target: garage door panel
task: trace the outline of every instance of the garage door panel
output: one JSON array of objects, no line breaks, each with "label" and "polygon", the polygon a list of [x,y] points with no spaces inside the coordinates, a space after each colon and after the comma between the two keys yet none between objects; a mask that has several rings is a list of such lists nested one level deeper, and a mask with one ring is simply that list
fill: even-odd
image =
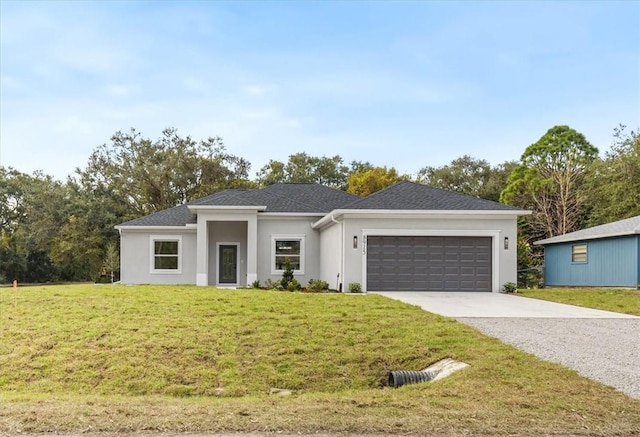
[{"label": "garage door panel", "polygon": [[490,259],[490,254],[480,253],[476,253],[475,258],[475,260],[479,262],[481,261],[488,262]]},{"label": "garage door panel", "polygon": [[475,276],[476,272],[476,269],[472,266],[467,266],[465,267],[461,267],[460,270],[460,274],[466,276]]},{"label": "garage door panel", "polygon": [[367,241],[367,289],[371,291],[421,291],[425,290],[442,291],[491,291],[491,259],[491,237],[483,237],[377,236],[368,236]]},{"label": "garage door panel", "polygon": [[430,262],[443,262],[445,258],[444,255],[444,253],[430,253],[428,258]]},{"label": "garage door panel", "polygon": [[445,270],[444,266],[436,266],[430,265],[428,269],[428,274],[431,276],[441,276],[445,274]]}]

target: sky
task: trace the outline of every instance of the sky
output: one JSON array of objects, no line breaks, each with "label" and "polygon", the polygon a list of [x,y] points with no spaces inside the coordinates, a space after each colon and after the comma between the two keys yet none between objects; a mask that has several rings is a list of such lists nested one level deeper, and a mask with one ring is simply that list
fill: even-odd
[{"label": "sky", "polygon": [[252,162],[251,177],[271,159],[286,161],[291,154],[303,152],[313,156],[341,156],[345,162],[366,161],[412,175],[425,166],[441,166],[466,154],[496,164],[516,159],[554,125],[570,125],[604,153],[613,142],[613,129],[621,123],[633,129],[640,127],[640,1],[537,2],[511,1],[408,2],[270,1],[215,2],[205,1],[0,1],[0,165],[29,173],[39,170],[61,180],[86,165],[90,154],[117,132],[134,128],[147,138],[157,139],[167,126],[198,140],[220,135],[228,151]]}]

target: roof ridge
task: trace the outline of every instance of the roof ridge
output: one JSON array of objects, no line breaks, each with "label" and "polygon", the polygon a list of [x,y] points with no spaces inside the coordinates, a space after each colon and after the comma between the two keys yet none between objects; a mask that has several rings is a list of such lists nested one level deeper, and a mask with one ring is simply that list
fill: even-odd
[{"label": "roof ridge", "polygon": [[[409,209],[439,210],[450,209],[453,205],[467,204],[467,209],[496,210],[520,210],[515,207],[491,200],[425,184],[404,180],[355,201],[345,206],[344,209],[385,209],[385,205],[391,209],[403,209],[397,206],[405,203]],[[453,209],[463,209],[454,207]]]},{"label": "roof ridge", "polygon": [[220,197],[224,196],[225,197],[232,197],[230,198],[241,200],[241,199],[236,193],[237,191],[246,192],[259,191],[256,189],[250,188],[244,189],[232,188],[228,188],[221,191],[198,198],[184,204],[187,205],[195,205],[200,204],[195,202],[201,202],[207,199],[211,199],[219,196]]},{"label": "roof ridge", "polygon": [[[295,185],[293,184],[302,185],[318,186],[322,184],[312,183],[276,183],[264,188],[262,191],[274,196],[285,199],[289,201],[293,202],[299,205],[301,205],[321,211],[323,209],[321,205],[315,204],[309,204],[278,193],[267,191],[268,188],[275,185]],[[331,187],[326,187],[329,188]]]},{"label": "roof ridge", "polygon": [[413,183],[414,182],[404,180],[384,188],[368,195],[364,197],[360,197],[360,198],[344,206],[343,209],[351,209],[348,207],[354,206],[367,200],[377,196],[378,195],[393,187],[396,187],[407,182],[409,182]]}]

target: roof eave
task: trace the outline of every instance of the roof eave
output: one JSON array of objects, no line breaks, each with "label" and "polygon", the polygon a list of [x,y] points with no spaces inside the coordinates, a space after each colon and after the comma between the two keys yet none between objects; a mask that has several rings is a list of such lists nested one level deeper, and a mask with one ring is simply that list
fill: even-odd
[{"label": "roof eave", "polygon": [[539,240],[533,243],[535,245],[542,245],[564,243],[568,243],[572,242],[581,241],[592,240],[625,236],[640,235],[640,228],[635,230],[622,232],[612,233],[608,233],[596,235],[588,236],[583,236],[564,238],[563,239],[564,235],[541,240]]},{"label": "roof eave", "polygon": [[533,211],[523,210],[432,210],[418,210],[408,209],[404,210],[398,209],[337,209],[327,214],[311,226],[315,229],[321,228],[341,218],[346,214],[371,214],[394,215],[432,216],[470,216],[474,215],[501,216],[515,216],[530,215]]},{"label": "roof eave", "polygon": [[263,212],[259,217],[322,217],[327,213],[307,212]]},{"label": "roof eave", "polygon": [[267,206],[261,205],[187,205],[187,208],[193,213],[197,214],[198,211],[217,211],[215,210],[224,211],[236,210],[249,211],[265,211],[267,208]]},{"label": "roof eave", "polygon": [[127,230],[150,231],[169,230],[173,231],[196,230],[198,225],[190,223],[183,225],[117,225],[113,227],[118,231]]}]

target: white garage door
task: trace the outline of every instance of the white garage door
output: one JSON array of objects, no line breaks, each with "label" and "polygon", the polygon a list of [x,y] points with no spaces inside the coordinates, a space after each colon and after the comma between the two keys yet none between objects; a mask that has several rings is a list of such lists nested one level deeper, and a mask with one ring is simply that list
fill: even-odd
[{"label": "white garage door", "polygon": [[491,291],[492,278],[491,251],[491,237],[419,236],[367,236],[367,291]]}]

